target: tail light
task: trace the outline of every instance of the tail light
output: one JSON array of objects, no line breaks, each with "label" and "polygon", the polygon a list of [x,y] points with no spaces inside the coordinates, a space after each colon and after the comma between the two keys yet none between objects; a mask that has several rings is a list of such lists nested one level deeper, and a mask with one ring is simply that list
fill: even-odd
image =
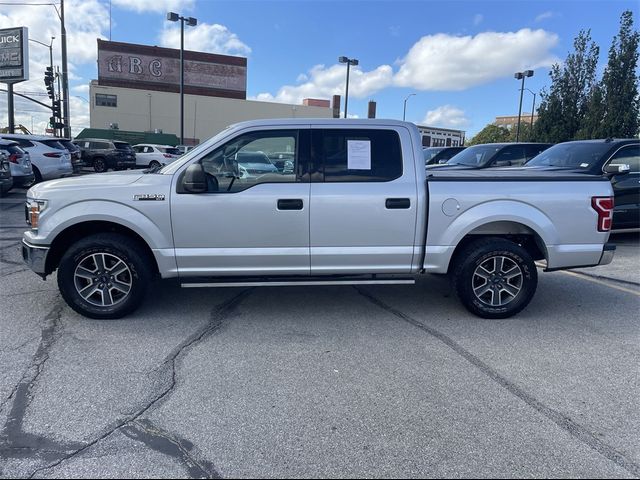
[{"label": "tail light", "polygon": [[42,154],[46,157],[55,158],[59,158],[63,155],[60,153],[49,152]]},{"label": "tail light", "polygon": [[591,200],[592,207],[598,214],[597,230],[601,232],[606,232],[611,230],[614,205],[614,197],[592,197],[592,202]]},{"label": "tail light", "polygon": [[171,158],[173,157],[169,154],[164,153],[163,156],[163,157],[167,158]]},{"label": "tail light", "polygon": [[18,164],[18,154],[14,153],[10,155],[8,159],[11,163]]}]

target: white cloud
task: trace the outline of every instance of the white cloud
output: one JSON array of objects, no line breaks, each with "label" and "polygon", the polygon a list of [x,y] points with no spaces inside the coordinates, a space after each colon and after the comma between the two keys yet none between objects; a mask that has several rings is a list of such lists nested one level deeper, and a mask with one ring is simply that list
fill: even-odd
[{"label": "white cloud", "polygon": [[473,24],[476,26],[483,22],[484,18],[482,14],[476,14],[473,19]]},{"label": "white cloud", "polygon": [[[297,104],[301,103],[304,98],[315,98],[330,99],[334,95],[340,95],[344,96],[346,79],[346,66],[341,64],[335,64],[329,67],[322,65],[316,65],[308,73],[306,81],[299,85],[285,85],[274,95],[267,93],[261,93],[256,96],[255,100]],[[391,85],[393,72],[389,65],[382,65],[371,71],[365,72],[359,67],[350,68],[349,91],[349,97],[363,98]],[[305,78],[300,76],[297,78]]]},{"label": "white cloud", "polygon": [[464,111],[456,107],[449,105],[444,105],[432,110],[428,111],[422,122],[425,125],[457,129],[469,126],[470,122],[466,116]]},{"label": "white cloud", "polygon": [[555,13],[551,11],[546,11],[536,16],[535,21],[536,22],[540,22],[544,20],[552,18],[556,16],[556,13]]},{"label": "white cloud", "polygon": [[[185,26],[185,37],[184,41],[185,49],[190,50],[214,53],[237,55],[246,55],[251,52],[251,48],[241,41],[236,34],[229,31],[227,27],[217,24],[201,23],[194,27],[189,27]],[[166,24],[160,36],[160,42],[162,46],[173,48],[180,48],[180,27],[173,23],[169,25]]]},{"label": "white cloud", "polygon": [[194,6],[194,0],[112,0],[113,6],[129,10],[133,10],[137,12],[154,12],[163,13],[172,11],[184,15],[185,11],[193,10]]},{"label": "white cloud", "polygon": [[438,90],[447,91],[462,90],[510,75],[525,68],[534,69],[540,67],[547,67],[560,60],[549,51],[558,43],[558,35],[542,30],[522,29],[516,32],[484,32],[473,36],[454,36],[446,34],[440,34],[424,36],[412,46],[406,57],[400,60],[400,68],[394,79],[395,85],[423,90]]}]

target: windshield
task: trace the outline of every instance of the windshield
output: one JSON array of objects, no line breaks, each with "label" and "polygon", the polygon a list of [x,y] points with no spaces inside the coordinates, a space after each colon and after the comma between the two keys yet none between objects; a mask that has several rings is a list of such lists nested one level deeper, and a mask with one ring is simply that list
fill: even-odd
[{"label": "windshield", "polygon": [[40,142],[52,148],[60,150],[65,150],[66,148],[57,140],[41,140]]},{"label": "windshield", "polygon": [[423,149],[423,153],[425,161],[427,161],[427,162],[435,157],[436,155],[444,150],[444,147],[429,147],[431,148],[427,148]]},{"label": "windshield", "polygon": [[526,166],[546,166],[582,169],[588,168],[598,161],[608,152],[612,145],[608,143],[581,142],[577,143],[570,142],[555,145],[544,151],[526,163]]},{"label": "windshield", "polygon": [[179,149],[174,147],[159,147],[159,150],[164,153],[175,155],[179,155],[181,154]]},{"label": "windshield", "polygon": [[114,142],[114,145],[117,150],[130,151],[132,150],[131,146],[127,143],[118,142]]},{"label": "windshield", "polygon": [[478,167],[487,163],[505,146],[500,144],[488,144],[484,145],[478,145],[469,147],[452,157],[447,163],[450,165],[458,165],[456,164]]}]

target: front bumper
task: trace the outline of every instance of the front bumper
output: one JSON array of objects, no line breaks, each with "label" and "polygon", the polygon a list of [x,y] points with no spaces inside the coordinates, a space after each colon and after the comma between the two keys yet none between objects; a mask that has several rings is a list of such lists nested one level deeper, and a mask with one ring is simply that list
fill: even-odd
[{"label": "front bumper", "polygon": [[604,246],[602,255],[600,259],[600,261],[598,265],[606,265],[611,263],[613,259],[615,253],[616,247],[614,244],[610,243],[606,243]]},{"label": "front bumper", "polygon": [[23,239],[22,242],[22,254],[24,263],[33,271],[44,279],[46,276],[46,261],[49,250],[49,247],[32,245]]}]

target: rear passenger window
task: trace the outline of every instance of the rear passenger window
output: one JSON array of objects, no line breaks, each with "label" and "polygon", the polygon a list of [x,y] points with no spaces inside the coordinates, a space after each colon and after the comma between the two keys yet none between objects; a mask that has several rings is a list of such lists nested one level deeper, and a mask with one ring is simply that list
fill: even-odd
[{"label": "rear passenger window", "polygon": [[610,162],[611,165],[627,164],[630,168],[630,173],[636,173],[640,172],[640,145],[632,145],[623,148],[618,151],[612,158]]},{"label": "rear passenger window", "polygon": [[402,156],[399,134],[392,130],[346,129],[313,131],[313,155],[320,170],[324,172],[324,182],[386,182],[399,178],[402,174]]}]

